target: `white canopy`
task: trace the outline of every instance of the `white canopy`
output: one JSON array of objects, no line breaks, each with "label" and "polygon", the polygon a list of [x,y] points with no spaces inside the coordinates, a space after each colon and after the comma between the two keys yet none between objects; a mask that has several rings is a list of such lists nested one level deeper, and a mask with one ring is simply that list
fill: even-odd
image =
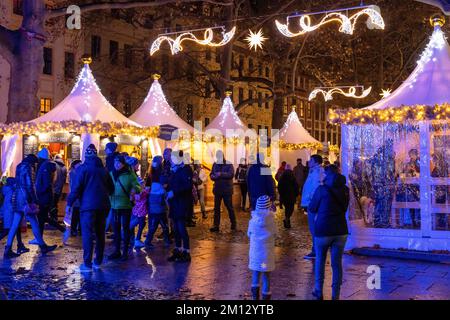
[{"label": "white canopy", "polygon": [[387,97],[366,108],[366,109],[377,110],[389,108],[405,106],[424,105],[431,106],[450,102],[450,48],[439,25],[436,25],[430,41],[421,56],[415,69],[409,77],[392,93]]},{"label": "white canopy", "polygon": [[205,131],[212,130],[219,130],[225,138],[239,135],[238,130],[241,130],[245,133],[248,129],[241,120],[238,115],[234,107],[231,99],[229,95],[227,95],[223,102],[222,108],[219,113],[210,123],[205,129]]},{"label": "white canopy", "polygon": [[302,125],[295,110],[293,109],[279,133],[279,140],[280,140],[286,143],[298,144],[317,143],[321,143],[312,137],[306,129]]},{"label": "white canopy", "polygon": [[144,101],[141,105],[130,117],[130,119],[144,126],[150,126],[171,125],[179,129],[189,130],[189,132],[193,132],[194,128],[187,123],[180,117],[176,113],[168,103],[162,90],[162,88],[158,80],[159,76],[155,76],[149,91]]},{"label": "white canopy", "polygon": [[70,120],[91,122],[100,121],[105,123],[110,122],[125,123],[139,127],[141,126],[123,115],[116,109],[112,106],[102,94],[96,82],[88,63],[85,63],[70,94],[54,108],[44,115],[29,122],[33,122],[66,121]]}]

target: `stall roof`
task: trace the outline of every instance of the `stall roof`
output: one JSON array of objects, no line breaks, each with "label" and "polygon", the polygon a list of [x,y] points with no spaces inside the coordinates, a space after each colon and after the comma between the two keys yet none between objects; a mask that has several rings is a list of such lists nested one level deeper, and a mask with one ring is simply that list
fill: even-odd
[{"label": "stall roof", "polygon": [[56,122],[72,120],[78,121],[93,122],[99,121],[106,123],[116,122],[117,123],[124,123],[140,127],[141,126],[123,115],[109,103],[107,99],[102,94],[97,84],[89,66],[89,62],[85,62],[84,66],[80,72],[73,88],[69,95],[54,108],[44,115],[31,121],[36,123],[49,122]]},{"label": "stall roof", "polygon": [[163,92],[161,85],[158,80],[159,76],[155,75],[154,80],[144,101],[141,105],[130,117],[130,119],[144,126],[153,126],[170,125],[180,129],[188,130],[189,132],[193,132],[194,128],[187,123],[180,117],[177,114],[168,103]]},{"label": "stall roof", "polygon": [[279,140],[280,140],[286,143],[295,144],[320,144],[320,142],[311,136],[307,130],[302,125],[294,108],[293,108],[286,121],[279,133]]}]

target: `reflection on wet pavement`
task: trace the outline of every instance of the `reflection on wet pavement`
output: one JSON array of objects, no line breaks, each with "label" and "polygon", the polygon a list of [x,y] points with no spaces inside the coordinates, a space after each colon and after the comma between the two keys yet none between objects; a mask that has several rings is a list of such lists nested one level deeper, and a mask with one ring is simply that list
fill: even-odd
[{"label": "reflection on wet pavement", "polygon": [[[168,262],[169,249],[164,248],[162,241],[156,241],[155,249],[134,251],[132,258],[126,262],[106,262],[99,271],[95,271],[89,274],[79,274],[74,270],[82,261],[81,238],[70,238],[68,246],[60,247],[54,252],[45,257],[38,255],[36,246],[30,246],[31,252],[13,260],[0,260],[0,286],[8,299],[249,299],[250,273],[247,266],[248,260],[248,239],[246,235],[249,213],[242,212],[238,214],[238,230],[232,232],[225,212],[220,234],[210,234],[209,229],[212,223],[211,219],[199,220],[197,226],[189,229],[191,237],[192,259],[191,264],[180,264]],[[373,258],[344,255],[344,281],[342,289],[342,299],[450,299],[450,271],[447,265],[391,259]],[[274,299],[312,299],[311,293],[314,279],[313,273],[314,267],[312,262],[303,259],[303,255],[309,252],[310,242],[306,224],[306,218],[302,213],[296,212],[293,219],[293,230],[282,229],[282,211],[277,211],[278,232],[276,240],[276,254],[277,268],[272,275],[272,290]],[[365,272],[369,265],[378,265],[381,269],[381,290],[368,290],[366,282],[369,275]],[[61,243],[60,234],[56,231],[45,231],[45,237],[48,243]],[[329,261],[326,266],[325,297],[330,298],[331,274]],[[112,242],[108,239],[106,253],[112,252]],[[26,241],[32,236],[28,232],[25,237]]]}]

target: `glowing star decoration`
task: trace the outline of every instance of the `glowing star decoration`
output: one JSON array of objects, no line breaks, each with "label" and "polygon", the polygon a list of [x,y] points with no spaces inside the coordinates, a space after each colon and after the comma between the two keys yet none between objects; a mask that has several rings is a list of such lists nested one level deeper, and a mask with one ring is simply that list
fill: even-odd
[{"label": "glowing star decoration", "polygon": [[[323,95],[325,101],[329,101],[333,99],[333,94],[338,94],[342,95],[346,97],[360,99],[367,97],[370,93],[372,89],[372,86],[364,90],[364,87],[360,86],[341,86],[339,87],[329,87],[317,88],[312,91],[309,96],[309,101],[315,99],[319,93]],[[363,90],[360,96],[356,95],[357,88],[362,88]],[[344,89],[348,89],[348,91],[344,91]]]},{"label": "glowing star decoration", "polygon": [[379,95],[383,98],[382,99],[386,98],[390,96],[392,91],[391,89],[382,89],[382,93]]},{"label": "glowing star decoration", "polygon": [[[339,10],[323,12],[326,14],[317,24],[313,25],[311,17],[313,15],[323,13],[321,12],[317,13],[291,16],[287,18],[287,23],[283,24],[276,20],[275,22],[278,29],[285,37],[297,37],[316,30],[317,29],[326,24],[336,22],[340,24],[339,32],[352,35],[355,29],[356,22],[360,16],[367,15],[368,17],[366,24],[369,29],[385,29],[385,24],[380,12],[379,6],[373,6],[361,7],[357,7]],[[289,29],[289,19],[294,18],[295,17],[299,17],[299,23],[301,30],[297,32],[291,32]],[[363,8],[365,8],[349,17],[348,16],[337,11],[345,11]]]},{"label": "glowing star decoration", "polygon": [[[217,27],[213,28],[200,29],[183,32],[180,34],[175,32],[175,35],[179,34],[175,39],[171,38],[169,33],[167,34],[161,34],[152,44],[150,50],[150,55],[152,55],[159,50],[162,43],[164,42],[168,42],[172,54],[174,55],[183,50],[182,42],[187,41],[195,42],[195,43],[212,47],[218,47],[226,45],[229,41],[233,38],[236,31],[236,27],[233,27],[229,32],[225,32],[224,27]],[[220,42],[213,42],[214,32],[213,34],[213,30],[219,28],[223,28],[222,34],[223,38]],[[198,37],[191,32],[195,31],[199,31],[204,29],[204,35],[203,39],[196,38]]]},{"label": "glowing star decoration", "polygon": [[249,48],[252,49],[254,48],[256,52],[258,46],[261,50],[262,48],[262,43],[268,39],[264,37],[262,31],[262,29],[260,29],[257,33],[253,33],[252,30],[249,30],[249,34],[245,39],[248,43]]}]

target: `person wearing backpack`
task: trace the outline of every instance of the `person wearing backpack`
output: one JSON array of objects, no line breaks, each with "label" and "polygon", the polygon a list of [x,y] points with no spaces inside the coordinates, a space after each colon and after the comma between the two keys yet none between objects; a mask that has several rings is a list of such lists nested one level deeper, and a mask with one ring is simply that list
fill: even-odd
[{"label": "person wearing backpack", "polygon": [[343,275],[342,262],[342,258],[348,234],[348,228],[346,218],[346,213],[349,202],[349,190],[346,184],[346,178],[342,175],[338,173],[338,168],[334,165],[330,165],[325,168],[325,176],[324,183],[316,189],[308,207],[308,212],[315,213],[314,232],[314,238],[316,254],[315,269],[315,288],[312,294],[319,300],[323,300],[323,289],[325,265],[328,250],[330,249],[331,253],[332,281],[332,300],[338,300],[339,298]]},{"label": "person wearing backpack", "polygon": [[248,167],[246,163],[246,159],[245,158],[241,158],[240,163],[237,169],[236,168],[235,179],[237,181],[239,185],[241,193],[241,198],[242,196],[241,203],[242,204],[241,209],[246,212],[247,186],[247,175]]},{"label": "person wearing backpack", "polygon": [[[134,193],[141,193],[141,187],[135,174],[131,172],[126,162],[126,158],[122,155],[117,155],[114,160],[114,170],[110,173],[114,186],[114,191],[110,198],[111,206],[114,216],[114,240],[115,250],[109,257],[110,260],[120,259],[125,262],[128,258],[128,252],[130,245],[131,236],[130,229],[130,223],[133,204],[131,200],[131,195]],[[123,250],[121,253],[121,247],[122,240],[124,241]],[[123,240],[122,238],[122,231],[123,232]]]}]

